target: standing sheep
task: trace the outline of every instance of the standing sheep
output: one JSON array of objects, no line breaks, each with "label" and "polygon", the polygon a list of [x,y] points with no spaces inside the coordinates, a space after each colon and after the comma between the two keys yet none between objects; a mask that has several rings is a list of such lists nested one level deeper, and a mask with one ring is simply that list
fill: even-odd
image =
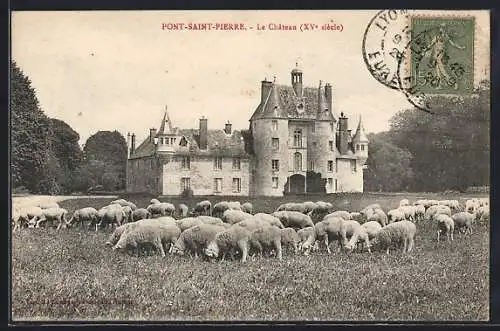
[{"label": "standing sheep", "polygon": [[225,211],[229,209],[229,205],[227,201],[223,201],[216,203],[213,207],[212,216],[222,218]]},{"label": "standing sheep", "polygon": [[425,212],[426,210],[424,206],[422,205],[415,205],[414,208],[415,221],[423,221],[425,216]]},{"label": "standing sheep", "polygon": [[133,211],[131,217],[133,222],[135,222],[142,219],[147,219],[151,218],[152,215],[151,214],[148,210],[143,208],[140,208]]},{"label": "standing sheep", "polygon": [[398,209],[404,213],[406,221],[407,220],[414,221],[415,217],[415,208],[414,206],[406,205],[407,206],[402,206],[398,208]]},{"label": "standing sheep", "polygon": [[394,209],[389,211],[387,214],[388,224],[390,224],[394,222],[405,220],[405,214],[399,207],[398,209]]},{"label": "standing sheep", "polygon": [[186,204],[181,203],[181,204],[178,205],[177,214],[178,218],[184,218],[188,216],[189,208]]},{"label": "standing sheep", "polygon": [[217,233],[215,239],[210,242],[205,250],[205,255],[211,257],[215,257],[222,256],[223,259],[231,250],[236,249],[240,252],[242,256],[241,261],[242,263],[246,262],[248,255],[250,240],[251,233],[244,227],[240,226],[237,224],[222,232]]},{"label": "standing sheep", "polygon": [[308,255],[312,245],[318,240],[323,240],[327,249],[328,253],[332,253],[329,247],[329,243],[333,240],[337,240],[340,249],[346,245],[347,241],[345,223],[344,219],[337,217],[331,217],[315,224],[314,229],[310,234],[306,241],[303,243],[302,248],[304,251],[305,255]]},{"label": "standing sheep", "polygon": [[82,208],[75,211],[74,212],[71,218],[67,223],[68,226],[71,227],[75,224],[75,225],[79,225],[84,228],[86,222],[88,222],[88,224],[93,224],[97,223],[97,211],[95,208],[89,207],[85,207],[87,208]]},{"label": "standing sheep", "polygon": [[352,251],[356,245],[364,243],[369,253],[370,252],[371,254],[369,236],[366,228],[358,224],[360,226],[354,226],[353,229],[354,230],[352,235],[349,241],[345,246],[348,251]]},{"label": "standing sheep", "polygon": [[194,215],[197,216],[205,215],[206,216],[211,216],[212,214],[212,205],[210,201],[206,200],[199,202],[195,205],[194,210]]},{"label": "standing sheep", "polygon": [[242,211],[247,213],[249,214],[253,214],[253,206],[250,202],[246,202],[241,205],[241,209]]},{"label": "standing sheep", "polygon": [[408,206],[409,206],[409,200],[407,199],[402,199],[400,202],[399,207]]},{"label": "standing sheep", "polygon": [[178,225],[178,226],[182,232],[192,227],[197,226],[203,224],[205,224],[200,218],[196,217],[189,217],[179,220]]},{"label": "standing sheep", "polygon": [[267,222],[271,225],[277,226],[278,228],[283,229],[284,227],[284,226],[281,221],[277,218],[269,214],[263,213],[258,213],[252,216],[255,218],[260,219]]},{"label": "standing sheep", "polygon": [[264,249],[269,250],[275,249],[277,254],[276,256],[278,260],[282,261],[281,232],[279,228],[275,226],[271,226],[266,224],[265,226],[260,226],[256,229],[251,232],[250,241],[250,249],[255,249],[258,254],[262,255]]},{"label": "standing sheep", "polygon": [[437,223],[437,241],[439,242],[440,238],[440,234],[443,234],[447,236],[448,241],[453,241],[454,223],[453,219],[447,215],[442,214],[438,214],[435,218],[435,219]]},{"label": "standing sheep", "polygon": [[375,221],[379,222],[382,226],[382,227],[386,226],[387,222],[387,216],[383,211],[382,209],[374,209],[372,214],[368,217],[367,221]]},{"label": "standing sheep", "polygon": [[403,221],[395,222],[383,227],[380,230],[372,241],[372,248],[384,250],[389,254],[390,248],[394,246],[399,246],[403,243],[403,252],[410,252],[414,245],[414,239],[416,232],[416,227],[414,223],[410,221],[405,220]]},{"label": "standing sheep", "polygon": [[39,203],[38,205],[41,209],[45,209],[60,208],[59,204],[55,202],[42,202],[44,203]]},{"label": "standing sheep", "polygon": [[193,257],[197,258],[207,247],[208,243],[215,240],[217,233],[224,231],[224,227],[216,225],[206,224],[201,224],[190,228],[182,232],[175,243],[172,249],[173,254],[183,255],[187,252]]},{"label": "standing sheep", "polygon": [[351,213],[347,211],[340,210],[326,215],[324,218],[325,219],[329,217],[340,217],[347,221],[352,219]]},{"label": "standing sheep", "polygon": [[298,233],[292,228],[283,228],[279,231],[281,231],[281,241],[282,247],[289,247],[293,248],[294,253],[297,254],[299,249],[299,245],[300,239]]},{"label": "standing sheep", "polygon": [[239,201],[229,201],[228,204],[228,208],[232,210],[236,210],[241,211],[242,209],[241,210],[241,205]]},{"label": "standing sheep", "polygon": [[304,228],[310,226],[314,226],[314,224],[309,216],[301,213],[297,211],[280,211],[272,213],[272,216],[276,217],[282,222],[285,227],[292,227],[298,229]]},{"label": "standing sheep", "polygon": [[50,208],[48,209],[43,209],[41,214],[39,218],[36,222],[36,226],[34,227],[40,227],[40,224],[43,222],[51,223],[52,227],[54,221],[57,221],[57,230],[62,229],[60,228],[65,228],[66,226],[67,221],[66,220],[67,210],[62,208]]},{"label": "standing sheep", "polygon": [[253,218],[253,215],[244,212],[240,210],[227,209],[223,214],[222,220],[226,223],[233,224],[235,224],[246,219]]},{"label": "standing sheep", "polygon": [[455,214],[451,216],[455,224],[454,224],[456,229],[461,233],[468,233],[472,234],[472,226],[474,219],[474,215],[466,211],[462,212],[460,212]]}]

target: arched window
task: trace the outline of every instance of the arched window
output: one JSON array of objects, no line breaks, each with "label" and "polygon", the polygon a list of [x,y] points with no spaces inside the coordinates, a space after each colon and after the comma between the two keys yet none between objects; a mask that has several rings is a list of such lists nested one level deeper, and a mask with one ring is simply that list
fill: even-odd
[{"label": "arched window", "polygon": [[294,170],[297,171],[301,171],[302,169],[302,157],[301,153],[297,152],[294,155]]},{"label": "arched window", "polygon": [[294,131],[294,147],[302,147],[302,130],[298,129]]}]

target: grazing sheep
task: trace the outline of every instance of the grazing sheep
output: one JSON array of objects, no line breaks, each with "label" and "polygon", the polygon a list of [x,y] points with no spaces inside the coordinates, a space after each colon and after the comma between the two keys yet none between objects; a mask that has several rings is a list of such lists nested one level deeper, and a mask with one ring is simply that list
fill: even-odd
[{"label": "grazing sheep", "polygon": [[329,213],[331,209],[332,211],[333,205],[331,203],[322,201],[318,201],[317,200],[316,205],[320,208],[326,209]]},{"label": "grazing sheep", "polygon": [[241,205],[239,201],[229,201],[228,204],[228,208],[232,210],[236,210],[241,211]]},{"label": "grazing sheep", "polygon": [[39,203],[38,206],[39,207],[42,209],[60,208],[59,204],[55,202],[41,202],[43,203]]},{"label": "grazing sheep", "polygon": [[459,232],[460,233],[468,233],[472,234],[472,227],[474,220],[474,214],[464,211],[465,212],[460,212],[453,215],[450,217],[453,219],[455,227]]},{"label": "grazing sheep", "polygon": [[206,200],[205,200],[197,203],[194,208],[194,215],[197,216],[205,215],[206,216],[211,216],[212,214],[212,205],[210,201]]},{"label": "grazing sheep", "polygon": [[405,220],[392,223],[384,227],[378,231],[377,235],[372,241],[371,246],[375,249],[385,250],[388,255],[391,248],[395,246],[400,246],[400,248],[402,243],[403,252],[409,252],[413,249],[414,243],[414,239],[416,232],[416,227],[414,223],[410,221]]},{"label": "grazing sheep", "polygon": [[360,211],[360,213],[363,217],[363,219],[368,220],[375,212],[377,210],[381,209],[380,205],[378,204],[372,204],[364,208]]},{"label": "grazing sheep", "polygon": [[242,257],[241,262],[246,262],[248,255],[250,240],[251,232],[246,228],[236,224],[227,229],[222,232],[217,233],[215,239],[208,243],[207,247],[204,251],[205,255],[209,257],[216,257],[221,256],[223,260],[227,254],[234,249],[238,250]]},{"label": "grazing sheep", "polygon": [[192,227],[182,232],[175,243],[172,249],[172,254],[184,255],[186,251],[190,255],[197,258],[199,254],[202,254],[204,249],[207,248],[208,243],[215,240],[216,234],[225,230],[225,228],[221,226],[208,224],[201,224]]},{"label": "grazing sheep", "polygon": [[311,219],[313,222],[315,224],[320,221],[324,219],[326,215],[328,215],[330,211],[330,207],[329,209],[326,205],[319,204],[316,204],[316,207],[311,211],[306,214],[311,217]]},{"label": "grazing sheep", "polygon": [[244,212],[240,210],[227,209],[223,214],[222,220],[226,223],[233,224],[237,223],[246,219],[251,218],[254,216],[252,215]]},{"label": "grazing sheep", "polygon": [[23,220],[28,223],[28,226],[34,227],[36,224],[36,220],[41,217],[42,213],[42,209],[40,207],[36,206],[27,206],[29,207],[22,208],[19,212],[18,219],[19,217],[19,222],[22,222]]},{"label": "grazing sheep", "polygon": [[425,220],[433,220],[436,214],[444,214],[450,216],[451,216],[451,210],[448,206],[440,205],[433,205],[427,209],[425,213]]},{"label": "grazing sheep", "polygon": [[250,249],[256,250],[258,254],[262,255],[264,249],[269,250],[275,250],[277,259],[281,261],[282,259],[281,233],[278,227],[266,224],[265,226],[260,226],[256,229],[251,232],[250,241]]},{"label": "grazing sheep", "polygon": [[351,212],[350,215],[350,219],[355,220],[359,222],[362,222],[363,221],[363,217],[361,213],[357,212]]},{"label": "grazing sheep", "polygon": [[437,214],[439,215],[436,215],[435,219],[437,223],[437,241],[439,242],[440,238],[440,234],[443,234],[447,236],[448,241],[453,241],[454,223],[453,219],[447,215],[441,214]]},{"label": "grazing sheep", "polygon": [[178,225],[178,226],[182,232],[190,228],[198,225],[205,224],[199,217],[189,217],[179,220]]},{"label": "grazing sheep", "polygon": [[299,250],[301,250],[304,242],[307,241],[308,237],[314,232],[314,227],[305,227],[307,228],[303,228],[297,231],[297,235],[299,236]]},{"label": "grazing sheep", "polygon": [[340,217],[344,219],[345,220],[351,220],[351,213],[347,211],[340,210],[326,215],[324,218],[325,219],[329,217]]},{"label": "grazing sheep", "polygon": [[120,200],[115,200],[110,203],[113,204],[117,204],[121,206],[122,207],[128,206],[133,210],[135,210],[137,208],[135,204],[124,199],[118,199]]},{"label": "grazing sheep", "polygon": [[278,228],[283,229],[284,227],[284,226],[281,221],[277,218],[269,214],[263,213],[258,213],[254,215],[253,214],[254,218],[257,218],[267,222],[271,225],[277,226]]},{"label": "grazing sheep", "polygon": [[164,247],[168,245],[172,246],[180,235],[182,233],[175,224],[146,223],[137,225],[128,231],[124,231],[119,240],[113,248],[113,250],[136,250],[138,256],[138,249],[142,246],[154,246],[163,257],[165,257]]},{"label": "grazing sheep", "polygon": [[309,213],[318,208],[318,204],[312,201],[307,201],[302,203],[305,209],[304,213]]},{"label": "grazing sheep", "polygon": [[484,222],[489,220],[490,211],[488,206],[486,205],[478,208],[475,214],[475,221]]},{"label": "grazing sheep", "polygon": [[400,202],[399,207],[408,206],[409,206],[409,200],[407,199],[402,199]]},{"label": "grazing sheep", "polygon": [[[294,253],[297,254],[299,249],[299,245],[300,239],[298,233],[292,228],[283,228],[279,231],[281,231],[281,241],[282,247],[289,247],[293,248]],[[309,228],[304,228],[307,229]]]},{"label": "grazing sheep", "polygon": [[110,236],[107,242],[106,241],[106,246],[113,246],[116,244],[123,234],[129,232],[137,226],[143,226],[144,224],[155,225],[160,225],[164,224],[169,225],[175,225],[175,220],[170,217],[159,217],[161,218],[149,219],[141,219],[136,222],[126,223],[118,227],[116,227],[114,231]]},{"label": "grazing sheep", "polygon": [[162,216],[173,216],[175,212],[175,208],[174,204],[162,202],[164,203],[156,204],[151,204],[146,208],[151,215],[151,217]]},{"label": "grazing sheep", "polygon": [[247,213],[249,214],[253,214],[253,206],[250,202],[246,202],[241,205],[241,209],[242,211]]},{"label": "grazing sheep", "polygon": [[291,203],[286,203],[279,206],[276,210],[277,211],[295,211],[300,213],[304,213],[306,212],[306,208],[304,204],[302,203],[295,203],[289,202]]},{"label": "grazing sheep", "polygon": [[161,202],[157,199],[153,198],[155,199],[151,199],[150,202],[150,204],[160,204]]},{"label": "grazing sheep", "polygon": [[442,201],[438,201],[438,205],[442,205],[447,206],[455,211],[459,211],[460,209],[460,205],[458,201],[456,200],[440,200]]},{"label": "grazing sheep", "polygon": [[415,208],[414,206],[406,205],[407,206],[402,206],[398,208],[399,210],[403,212],[406,220],[414,221],[415,217]]},{"label": "grazing sheep", "polygon": [[365,228],[367,232],[369,240],[371,241],[374,237],[375,238],[378,232],[382,227],[379,222],[373,221],[371,222],[367,222],[361,225],[361,226]]},{"label": "grazing sheep", "polygon": [[475,213],[476,209],[480,207],[479,202],[475,199],[470,199],[466,201],[465,206],[465,210],[466,212]]},{"label": "grazing sheep", "polygon": [[35,227],[38,228],[42,222],[46,223],[45,222],[53,224],[54,221],[57,221],[57,230],[61,229],[62,228],[66,228],[66,224],[67,222],[66,220],[67,210],[62,208],[50,208],[48,209],[42,209],[42,212],[37,221]]},{"label": "grazing sheep", "polygon": [[257,218],[250,218],[246,219],[235,224],[237,225],[246,228],[250,233],[259,227],[268,226],[270,226],[269,223],[261,219]]},{"label": "grazing sheep", "polygon": [[201,220],[201,221],[206,224],[217,225],[222,225],[223,223],[223,222],[220,218],[209,216],[204,215],[201,215],[196,217],[196,218]]},{"label": "grazing sheep", "polygon": [[223,201],[216,203],[213,207],[212,216],[222,218],[225,211],[229,209],[229,205],[227,201]]},{"label": "grazing sheep", "polygon": [[126,216],[125,213],[120,205],[110,205],[98,211],[98,216],[100,228],[104,228],[108,225],[112,225],[121,226]]},{"label": "grazing sheep", "polygon": [[324,243],[328,252],[328,253],[332,253],[329,247],[329,243],[333,240],[338,240],[339,250],[346,245],[347,241],[345,223],[346,222],[343,218],[337,217],[331,217],[315,224],[314,229],[309,235],[306,241],[302,245],[302,250],[304,250],[304,254],[308,255],[312,245],[318,240],[323,240]]},{"label": "grazing sheep", "polygon": [[424,206],[422,205],[415,205],[414,208],[415,221],[423,221],[425,216],[425,212],[426,210]]},{"label": "grazing sheep", "polygon": [[113,232],[108,239],[108,241],[104,244],[109,247],[113,247],[117,243],[124,232],[129,228],[131,229],[138,225],[138,222],[133,222],[131,223],[127,223],[122,225],[115,228]]},{"label": "grazing sheep", "polygon": [[[367,229],[356,222],[359,225],[355,226],[352,226],[353,232],[351,237],[349,241],[346,245],[345,247],[348,251],[352,251],[354,249],[355,245],[359,246],[360,242],[362,244],[364,243],[369,253],[370,252],[371,254],[369,236]],[[348,237],[347,230],[346,232],[346,237]]]},{"label": "grazing sheep", "polygon": [[97,223],[97,211],[95,208],[89,207],[85,207],[87,208],[82,208],[74,211],[73,215],[67,223],[68,226],[71,227],[74,225],[79,225],[84,228],[86,222],[90,223],[88,224],[93,224]]},{"label": "grazing sheep", "polygon": [[189,208],[188,206],[182,203],[178,205],[177,214],[178,217],[180,218],[184,218],[188,216]]},{"label": "grazing sheep", "polygon": [[276,217],[282,222],[285,227],[292,227],[298,229],[304,228],[310,226],[314,226],[314,224],[309,216],[301,213],[297,211],[278,211],[273,213],[272,212],[272,216]]},{"label": "grazing sheep", "polygon": [[147,219],[151,218],[151,214],[150,213],[147,209],[143,208],[140,208],[133,211],[131,217],[132,221],[135,222],[142,219]]},{"label": "grazing sheep", "polygon": [[371,214],[367,220],[368,221],[376,221],[380,223],[383,227],[386,226],[387,222],[387,216],[383,211],[382,209],[375,209],[372,214]]},{"label": "grazing sheep", "polygon": [[345,220],[344,226],[345,228],[346,234],[346,238],[348,238],[352,237],[354,233],[361,225],[359,222],[351,220]]},{"label": "grazing sheep", "polygon": [[399,221],[405,220],[405,214],[399,207],[398,209],[394,209],[389,211],[387,214],[387,216],[388,224]]},{"label": "grazing sheep", "polygon": [[132,214],[133,212],[131,207],[129,206],[123,206],[122,208],[124,212],[125,216],[123,223],[128,223],[126,222],[132,221]]}]

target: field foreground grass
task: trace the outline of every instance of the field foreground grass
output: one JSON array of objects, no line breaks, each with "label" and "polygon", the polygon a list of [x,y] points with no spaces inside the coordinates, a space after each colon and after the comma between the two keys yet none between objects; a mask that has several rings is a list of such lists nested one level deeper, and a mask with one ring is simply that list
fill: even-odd
[{"label": "field foreground grass", "polygon": [[[109,233],[70,229],[57,233],[51,229],[32,229],[13,233],[12,244],[12,315],[14,320],[289,320],[368,321],[483,321],[489,320],[489,224],[477,225],[473,234],[465,237],[456,237],[454,242],[436,242],[435,227],[430,224],[417,224],[416,248],[410,254],[392,253],[388,255],[381,253],[314,253],[309,256],[285,254],[282,262],[269,258],[250,260],[245,264],[236,261],[212,262],[168,255],[164,258],[157,256],[134,257],[112,251],[104,246]],[[84,206],[98,207],[107,204],[110,199],[78,199],[63,201],[61,205],[71,211]],[[362,197],[349,200],[346,210],[359,210],[358,206],[370,204],[375,197]],[[376,195],[376,199],[387,209],[395,207],[402,197]],[[275,208],[280,201],[276,200],[252,201],[258,212]],[[344,200],[334,201],[328,199],[336,204],[345,204]],[[143,202],[129,199],[142,206]]]}]

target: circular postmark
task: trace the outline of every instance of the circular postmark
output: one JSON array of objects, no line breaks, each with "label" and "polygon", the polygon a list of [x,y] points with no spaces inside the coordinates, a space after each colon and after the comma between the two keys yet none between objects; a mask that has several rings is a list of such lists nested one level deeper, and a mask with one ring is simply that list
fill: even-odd
[{"label": "circular postmark", "polygon": [[398,76],[398,65],[402,54],[410,39],[409,14],[409,10],[381,10],[371,19],[367,27],[363,36],[362,51],[364,61],[370,73],[377,81],[390,88],[399,90],[400,86]]}]

